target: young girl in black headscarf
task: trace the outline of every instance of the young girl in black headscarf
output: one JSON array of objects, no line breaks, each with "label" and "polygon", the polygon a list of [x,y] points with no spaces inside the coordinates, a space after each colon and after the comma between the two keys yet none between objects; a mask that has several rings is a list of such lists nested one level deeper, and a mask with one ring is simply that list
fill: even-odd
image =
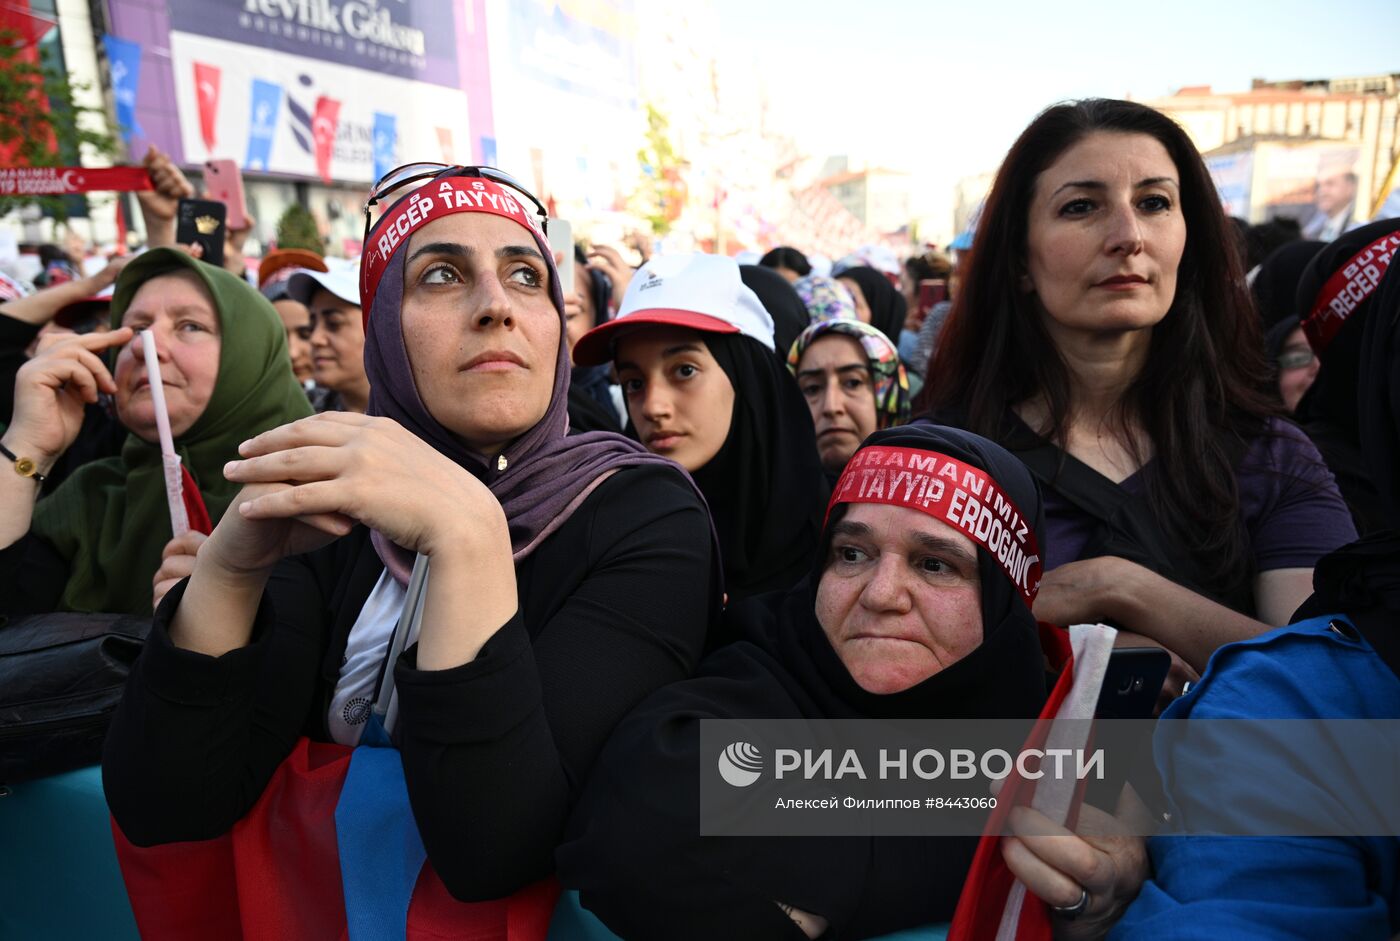
[{"label": "young girl in black headscarf", "polygon": [[675,255],[651,260],[636,273],[615,319],[584,336],[575,347],[575,361],[581,364],[611,361],[624,392],[635,434],[648,449],[677,461],[691,473],[709,505],[720,543],[729,600],[790,587],[810,568],[827,491],[810,416],[799,390],[773,350],[773,320],[752,290],[741,283],[738,265],[731,259],[706,255]]},{"label": "young girl in black headscarf", "polygon": [[867,266],[862,266],[843,270],[836,279],[845,283],[856,301],[857,318],[867,322],[880,331],[897,347],[904,325],[907,312],[907,301],[883,274]]}]

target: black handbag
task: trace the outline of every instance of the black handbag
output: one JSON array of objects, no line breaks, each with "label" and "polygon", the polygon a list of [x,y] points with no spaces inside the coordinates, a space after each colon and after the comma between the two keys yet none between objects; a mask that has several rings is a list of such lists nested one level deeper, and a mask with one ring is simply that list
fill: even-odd
[{"label": "black handbag", "polygon": [[108,725],[123,694],[126,680],[151,628],[152,618],[131,615],[56,612],[0,619],[0,782],[11,783],[55,774],[99,762]]}]

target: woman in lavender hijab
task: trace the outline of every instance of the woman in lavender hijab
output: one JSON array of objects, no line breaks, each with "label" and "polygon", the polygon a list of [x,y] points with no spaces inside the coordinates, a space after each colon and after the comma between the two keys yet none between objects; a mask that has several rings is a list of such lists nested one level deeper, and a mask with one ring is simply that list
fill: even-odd
[{"label": "woman in lavender hijab", "polygon": [[[166,595],[109,739],[104,771],[110,807],[125,836],[138,846],[201,839],[225,832],[251,808],[298,735],[353,745],[358,741],[382,674],[391,669],[398,697],[396,737],[413,810],[430,861],[450,893],[464,901],[502,897],[552,872],[555,846],[586,772],[616,721],[656,687],[690,675],[722,598],[707,508],[682,469],[615,434],[567,435],[568,358],[557,274],[529,195],[495,171],[447,168],[386,210],[365,242],[361,290],[366,320],[366,369],[372,388],[368,414],[327,413],[275,429],[245,442],[224,473],[245,489],[193,562],[193,575]],[[420,635],[392,664],[385,661],[416,553],[430,561]],[[184,694],[195,687],[222,691],[211,699]]]}]

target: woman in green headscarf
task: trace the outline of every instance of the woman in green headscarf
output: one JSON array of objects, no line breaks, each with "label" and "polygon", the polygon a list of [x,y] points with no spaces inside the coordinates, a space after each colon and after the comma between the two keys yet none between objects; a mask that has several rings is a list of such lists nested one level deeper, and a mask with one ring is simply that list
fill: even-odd
[{"label": "woman in green headscarf", "polygon": [[[112,332],[65,339],[29,361],[17,375],[13,422],[0,439],[0,461],[13,465],[13,474],[0,465],[0,579],[0,610],[10,614],[60,610],[152,613],[152,580],[172,535],[155,414],[144,358],[145,330],[154,336],[174,444],[199,498],[187,493],[193,523],[201,502],[210,522],[217,523],[240,487],[225,480],[221,470],[243,440],[312,413],[290,369],[281,322],[272,306],[246,282],[175,249],[155,249],[137,258],[119,276],[112,304]],[[119,456],[86,464],[37,506],[38,480],[74,441],[85,404],[97,401],[99,394],[111,394],[117,419],[131,432]]]}]

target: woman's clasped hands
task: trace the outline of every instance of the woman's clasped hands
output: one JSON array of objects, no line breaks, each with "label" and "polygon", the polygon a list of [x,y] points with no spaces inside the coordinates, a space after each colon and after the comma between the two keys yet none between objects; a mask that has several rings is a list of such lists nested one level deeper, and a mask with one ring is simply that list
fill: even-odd
[{"label": "woman's clasped hands", "polygon": [[433,557],[452,550],[484,547],[490,539],[508,543],[508,529],[502,507],[482,482],[391,419],[352,413],[328,412],[273,429],[241,444],[240,458],[224,467],[225,478],[246,485],[210,542],[228,570],[248,572],[270,568],[280,557],[313,550],[348,532],[357,521],[377,530],[401,547]]}]

